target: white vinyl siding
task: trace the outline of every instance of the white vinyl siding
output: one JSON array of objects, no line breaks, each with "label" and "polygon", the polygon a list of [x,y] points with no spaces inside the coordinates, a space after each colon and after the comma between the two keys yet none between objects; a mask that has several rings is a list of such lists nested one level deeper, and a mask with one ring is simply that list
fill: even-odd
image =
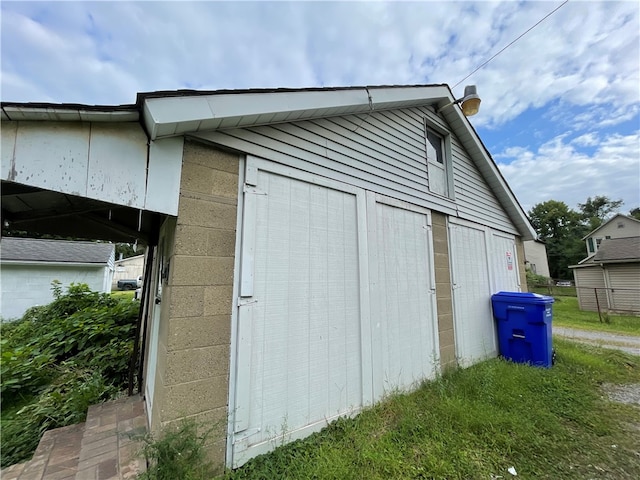
[{"label": "white vinyl siding", "polygon": [[610,308],[614,310],[640,312],[640,263],[631,263],[629,264],[611,264],[606,266],[606,272],[610,291],[611,304]]},{"label": "white vinyl siding", "polygon": [[438,131],[449,131],[445,123],[427,109],[411,108],[314,120],[196,134],[195,136],[223,146],[336,180],[387,196],[476,222],[510,233],[517,233],[515,227],[471,159],[455,135],[448,135],[451,151],[451,171],[446,173],[453,176],[452,200],[432,193],[429,189],[425,144],[424,116],[429,116],[429,124],[436,125]]},{"label": "white vinyl siding", "polygon": [[[579,304],[580,310],[594,311],[598,311],[598,303],[603,310],[607,308],[608,302],[603,271],[604,270],[599,265],[592,267],[578,268],[574,269],[574,276]],[[598,299],[596,299],[596,291]]]}]

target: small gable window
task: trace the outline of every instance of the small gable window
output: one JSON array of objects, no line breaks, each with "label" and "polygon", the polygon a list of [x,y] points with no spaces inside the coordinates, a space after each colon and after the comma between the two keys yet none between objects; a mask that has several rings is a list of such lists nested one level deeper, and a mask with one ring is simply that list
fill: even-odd
[{"label": "small gable window", "polygon": [[449,137],[438,130],[425,125],[425,143],[427,170],[428,188],[431,193],[446,197],[452,197],[453,188],[451,178],[450,152]]}]

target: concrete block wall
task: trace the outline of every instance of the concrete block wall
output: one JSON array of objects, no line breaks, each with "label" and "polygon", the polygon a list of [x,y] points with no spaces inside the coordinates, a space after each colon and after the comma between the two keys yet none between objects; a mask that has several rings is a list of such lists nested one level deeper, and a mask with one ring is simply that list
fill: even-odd
[{"label": "concrete block wall", "polygon": [[230,352],[233,276],[237,217],[239,170],[239,156],[217,150],[213,147],[195,142],[185,141],[178,214],[170,259],[169,280],[163,289],[162,310],[159,337],[158,362],[152,424],[152,428],[156,429],[183,418],[192,418],[205,429],[213,428],[209,436],[208,452],[210,460],[220,467],[224,467],[226,434]]},{"label": "concrete block wall", "polygon": [[432,212],[432,233],[434,248],[434,254],[436,289],[436,295],[439,339],[440,357],[441,367],[443,371],[457,366],[455,347],[453,307],[448,239],[446,215],[436,212]]}]

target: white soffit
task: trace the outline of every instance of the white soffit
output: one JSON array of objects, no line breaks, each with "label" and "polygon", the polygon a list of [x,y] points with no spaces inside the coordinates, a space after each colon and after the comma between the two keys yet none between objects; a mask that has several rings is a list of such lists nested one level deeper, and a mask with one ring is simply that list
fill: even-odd
[{"label": "white soffit", "polygon": [[160,98],[145,98],[144,103],[144,122],[151,139],[185,133],[209,130],[216,129],[246,127],[269,123],[276,123],[338,115],[343,115],[366,112],[371,109],[378,110],[433,104],[452,100],[449,89],[445,86],[418,86],[416,87],[378,87],[315,91],[242,93],[176,96]]}]

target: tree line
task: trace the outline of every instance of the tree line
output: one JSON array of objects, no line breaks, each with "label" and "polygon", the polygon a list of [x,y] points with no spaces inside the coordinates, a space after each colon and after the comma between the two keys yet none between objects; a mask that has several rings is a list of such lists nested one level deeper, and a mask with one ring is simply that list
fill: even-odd
[{"label": "tree line", "polygon": [[[600,226],[615,214],[623,204],[623,200],[612,200],[606,196],[596,196],[578,204],[578,209],[574,210],[562,201],[550,200],[536,204],[528,213],[529,218],[540,239],[545,242],[551,277],[555,279],[570,279],[574,276],[568,266],[576,264],[587,256],[586,246],[582,238]],[[640,220],[640,208],[636,207],[631,210],[628,215]]]}]

